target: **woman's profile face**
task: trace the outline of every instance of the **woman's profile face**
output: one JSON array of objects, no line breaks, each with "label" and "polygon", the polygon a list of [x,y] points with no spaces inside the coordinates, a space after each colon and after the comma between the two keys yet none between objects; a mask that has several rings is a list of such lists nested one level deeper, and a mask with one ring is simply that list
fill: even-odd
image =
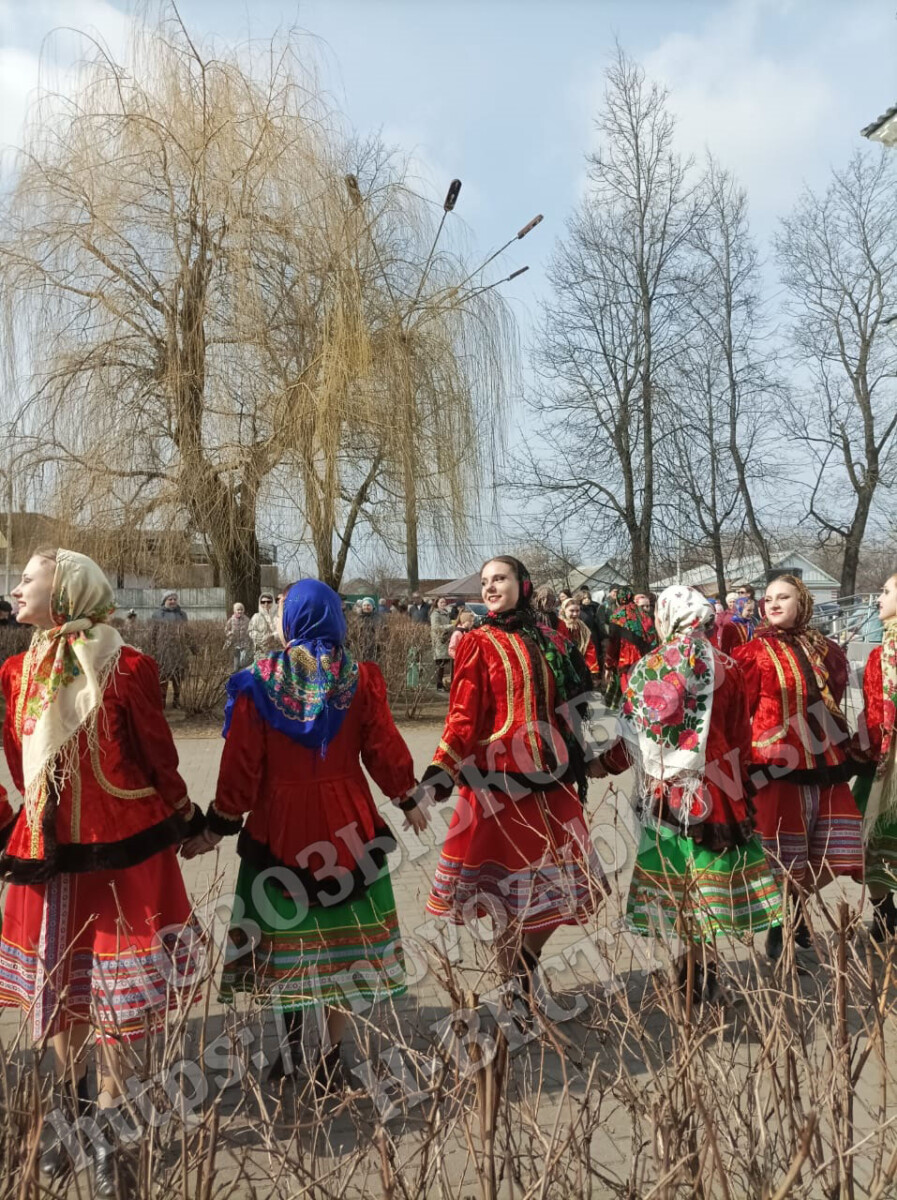
[{"label": "woman's profile face", "polygon": [[897,617],[897,573],[888,579],[883,586],[878,602],[879,616],[883,622]]},{"label": "woman's profile face", "polygon": [[30,625],[43,629],[53,628],[55,624],[51,611],[51,602],[52,588],[56,565],[52,560],[34,554],[25,566],[20,583],[11,593],[18,603],[17,619],[19,623]]},{"label": "woman's profile face", "polygon": [[780,580],[776,580],[768,585],[765,596],[765,615],[768,623],[778,628],[785,629],[793,628],[797,620],[799,605],[799,597],[797,589],[791,584]]},{"label": "woman's profile face", "polygon": [[484,565],[481,577],[481,588],[482,600],[492,614],[513,610],[517,604],[520,593],[520,585],[512,568],[506,562],[490,561]]}]

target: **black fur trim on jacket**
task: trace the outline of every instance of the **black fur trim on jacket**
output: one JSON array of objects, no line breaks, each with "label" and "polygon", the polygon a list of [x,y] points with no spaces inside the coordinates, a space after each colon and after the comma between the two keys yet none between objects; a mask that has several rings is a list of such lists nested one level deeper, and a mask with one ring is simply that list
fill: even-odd
[{"label": "black fur trim on jacket", "polygon": [[[578,785],[575,768],[569,763],[562,768],[557,768],[550,778],[538,777],[535,781],[525,773],[505,771],[481,772],[474,764],[465,764],[460,770],[459,781],[475,792],[486,789],[506,795],[511,799],[519,799],[527,795],[548,792],[561,785]],[[438,802],[448,799],[454,790],[455,783],[445,769],[437,764],[430,764],[425,770],[421,778],[421,786],[426,785],[434,790],[434,798]]]},{"label": "black fur trim on jacket", "polygon": [[232,817],[222,813],[214,807],[214,803],[210,803],[206,812],[206,825],[210,832],[221,837],[231,836],[239,833],[243,826],[243,816]]},{"label": "black fur trim on jacket", "polygon": [[790,770],[773,764],[753,764],[750,769],[750,779],[758,790],[770,782],[784,782],[797,785],[814,785],[826,787],[846,782],[856,775],[862,766],[849,759],[840,764]]},{"label": "black fur trim on jacket", "polygon": [[[56,806],[51,795],[47,801],[44,814],[45,857],[39,860],[25,859],[4,853],[0,855],[0,876],[15,883],[43,883],[61,873],[85,873],[93,871],[128,868],[144,861],[169,846],[179,844],[188,834],[188,823],[178,816],[172,815],[138,833],[117,842],[58,844],[55,838],[55,822]],[[54,820],[52,826],[48,819],[48,812],[51,808]]]},{"label": "black fur trim on jacket", "polygon": [[288,864],[275,856],[268,845],[255,839],[244,828],[240,833],[237,844],[237,852],[241,859],[261,871],[272,870],[271,882],[283,890],[285,894],[306,902],[309,907],[326,907],[342,905],[363,895],[377,881],[386,863],[386,854],[397,848],[395,837],[386,825],[377,827],[376,844],[367,851],[366,862],[360,863],[353,869],[338,867],[338,874],[324,874],[321,879],[314,878],[322,869]]}]

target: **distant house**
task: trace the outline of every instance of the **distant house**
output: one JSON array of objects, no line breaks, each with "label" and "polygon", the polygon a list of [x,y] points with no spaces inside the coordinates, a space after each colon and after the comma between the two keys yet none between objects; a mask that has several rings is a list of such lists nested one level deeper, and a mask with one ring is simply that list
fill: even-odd
[{"label": "distant house", "polygon": [[[357,577],[341,582],[339,590],[343,596],[373,594],[385,598],[410,597],[407,577],[394,577],[382,578],[377,581],[362,577]],[[420,579],[420,583],[416,591],[423,596],[427,596],[432,589],[448,582],[445,577]]]},{"label": "distant house", "polygon": [[[822,603],[837,599],[839,591],[839,581],[805,556],[797,552],[788,552],[776,557],[773,562],[774,573],[792,573],[801,577],[816,602]],[[760,593],[766,587],[767,579],[762,561],[757,555],[729,561],[726,566],[726,585],[733,590],[742,584],[750,584]],[[652,590],[658,592],[676,583],[682,583],[694,587],[708,595],[715,595],[718,589],[715,568],[709,563],[684,572],[679,576],[670,576],[651,583]]]},{"label": "distant house", "polygon": [[862,136],[889,147],[897,146],[897,105],[893,105],[889,109],[860,131]]},{"label": "distant house", "polygon": [[480,601],[482,592],[481,585],[481,573],[479,570],[469,575],[445,582],[440,585],[424,590],[420,590],[427,600],[435,600],[442,596],[450,599]]},{"label": "distant house", "polygon": [[584,587],[590,591],[604,591],[627,584],[629,580],[622,564],[615,560],[607,560],[595,565],[580,565],[569,572],[566,583],[558,585],[575,592]]}]

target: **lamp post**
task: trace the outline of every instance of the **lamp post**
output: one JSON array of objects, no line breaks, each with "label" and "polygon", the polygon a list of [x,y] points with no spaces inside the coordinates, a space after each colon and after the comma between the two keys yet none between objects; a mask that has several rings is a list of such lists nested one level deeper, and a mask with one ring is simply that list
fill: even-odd
[{"label": "lamp post", "polygon": [[[505,277],[486,283],[477,282],[484,270],[513,244],[525,237],[543,221],[542,213],[534,217],[457,284],[443,287],[432,294],[423,294],[449,213],[454,211],[462,186],[461,179],[452,179],[442,205],[442,213],[413,294],[399,297],[391,286],[372,232],[371,243],[382,273],[386,290],[393,308],[403,350],[403,390],[408,434],[403,455],[404,516],[406,540],[406,568],[409,590],[413,593],[419,589],[419,564],[418,531],[419,515],[416,460],[415,385],[409,336],[415,324],[423,322],[427,316],[460,308],[475,298],[517,278],[528,270],[528,266],[521,267]],[[347,175],[345,181],[352,205],[359,208],[366,203],[356,175]]]}]

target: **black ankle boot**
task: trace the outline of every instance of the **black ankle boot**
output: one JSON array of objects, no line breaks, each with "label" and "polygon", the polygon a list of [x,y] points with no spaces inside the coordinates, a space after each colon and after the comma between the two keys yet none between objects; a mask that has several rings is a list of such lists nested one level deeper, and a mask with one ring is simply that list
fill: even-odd
[{"label": "black ankle boot", "polygon": [[766,942],[766,952],[767,956],[771,961],[775,962],[782,958],[783,950],[783,929],[781,925],[777,925],[769,928]]},{"label": "black ankle boot", "polygon": [[117,1135],[111,1123],[101,1109],[99,1117],[99,1124],[106,1143],[94,1147],[93,1156],[93,1196],[100,1197],[104,1200],[125,1200],[131,1193],[126,1176],[122,1168]]},{"label": "black ankle boot", "polygon": [[344,1086],[340,1057],[340,1046],[338,1042],[321,1058],[313,1079],[313,1087],[316,1098],[322,1100],[340,1093]]},{"label": "black ankle boot", "polygon": [[897,907],[895,903],[893,893],[889,892],[885,896],[873,900],[873,919],[871,929],[872,940],[879,944],[883,943],[897,931]]},{"label": "black ankle boot", "polygon": [[522,995],[528,999],[532,996],[534,979],[539,966],[539,957],[525,945],[520,946],[515,963],[512,977]]},{"label": "black ankle boot", "polygon": [[[72,1158],[60,1135],[52,1125],[45,1123],[41,1135],[39,1166],[40,1172],[46,1179],[59,1179],[72,1169]],[[59,1107],[65,1120],[73,1123],[84,1117],[92,1114],[94,1103],[90,1100],[87,1070],[74,1087],[69,1080],[62,1084]]]},{"label": "black ankle boot", "polygon": [[283,1015],[286,1032],[285,1041],[290,1053],[290,1057],[293,1061],[289,1072],[285,1061],[283,1047],[278,1053],[277,1057],[273,1062],[267,1076],[267,1081],[274,1082],[281,1080],[295,1073],[295,1058],[301,1054],[301,1049],[303,1029],[303,1009],[284,1011]]}]

